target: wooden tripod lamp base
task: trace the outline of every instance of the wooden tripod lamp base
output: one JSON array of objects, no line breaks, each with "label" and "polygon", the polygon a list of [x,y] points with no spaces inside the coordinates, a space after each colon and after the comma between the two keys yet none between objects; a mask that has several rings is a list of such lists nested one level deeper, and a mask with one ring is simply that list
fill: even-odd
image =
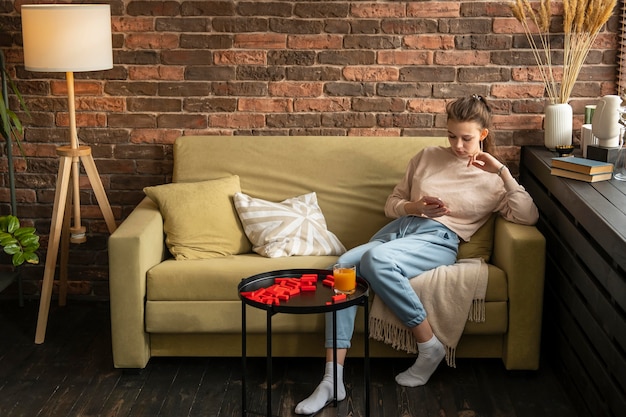
[{"label": "wooden tripod lamp base", "polygon": [[[78,162],[80,161],[83,165],[110,233],[114,232],[117,226],[103,186],[93,159],[90,146],[80,146],[76,148],[69,146],[62,146],[56,149],[60,159],[50,231],[43,280],[35,339],[36,344],[44,343],[55,272],[60,242],[67,210],[71,209],[71,202],[67,197],[72,191],[69,186],[74,185],[73,195],[78,195]],[[70,240],[77,243],[85,241],[85,228],[81,226],[69,229],[72,236]],[[61,256],[61,264],[62,276],[67,266],[67,252]],[[79,213],[81,207],[74,205],[74,211]]]},{"label": "wooden tripod lamp base", "polygon": [[[42,290],[35,342],[42,344],[44,340],[58,250],[62,233],[64,247],[61,258],[61,273],[66,266],[67,254],[64,227],[71,233],[69,240],[79,243],[85,241],[85,231],[80,224],[79,173],[79,161],[83,164],[110,232],[116,229],[114,218],[92,157],[90,147],[78,146],[76,127],[73,72],[103,71],[113,68],[113,57],[111,23],[111,6],[107,4],[30,4],[21,6],[24,64],[25,70],[39,72],[66,72],[68,92],[68,111],[70,119],[70,146],[60,147],[57,151],[60,161]],[[77,224],[72,229],[64,219],[64,213],[72,209]],[[68,199],[68,194],[73,194],[73,205]],[[70,189],[70,179],[72,179],[72,189]]]}]

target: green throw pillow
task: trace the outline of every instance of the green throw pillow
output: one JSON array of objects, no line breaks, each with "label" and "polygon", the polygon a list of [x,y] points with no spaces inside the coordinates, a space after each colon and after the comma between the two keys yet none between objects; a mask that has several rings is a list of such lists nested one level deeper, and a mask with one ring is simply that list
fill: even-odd
[{"label": "green throw pillow", "polygon": [[166,234],[166,245],[176,260],[197,259],[203,259],[250,252],[251,247],[233,205],[233,198],[234,194],[241,191],[239,177],[235,176],[200,182],[184,183],[174,183],[144,188],[144,192],[157,204],[164,219],[164,230]]},{"label": "green throw pillow", "polygon": [[476,231],[468,242],[461,241],[456,259],[483,258],[487,262],[489,262],[493,247],[495,220],[498,214],[492,214],[484,225]]}]

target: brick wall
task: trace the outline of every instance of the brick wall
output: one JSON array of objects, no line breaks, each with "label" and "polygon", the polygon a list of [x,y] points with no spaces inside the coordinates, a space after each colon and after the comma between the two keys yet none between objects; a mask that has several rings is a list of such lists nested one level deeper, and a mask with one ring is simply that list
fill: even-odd
[{"label": "brick wall", "polygon": [[[488,97],[495,111],[494,132],[501,153],[516,173],[520,145],[542,143],[543,88],[525,38],[504,2],[472,0],[462,1],[149,1],[111,0],[115,68],[106,72],[76,73],[77,119],[80,140],[91,147],[116,219],[121,222],[143,197],[142,187],[169,181],[171,170],[171,143],[182,134],[257,135],[445,135],[444,105],[452,98],[475,93]],[[27,162],[22,157],[17,160],[18,214],[28,222],[34,223],[42,234],[42,260],[45,255],[58,163],[55,147],[67,143],[68,121],[64,75],[27,72],[23,66],[19,7],[24,1],[0,1],[0,45],[8,59],[11,71],[30,108],[24,144]],[[84,177],[81,194],[83,223],[88,227],[88,242],[70,247],[71,296],[108,297],[106,228],[88,182]],[[575,131],[581,125],[584,104],[595,103],[599,96],[616,93],[616,53],[618,22],[616,13],[598,39],[577,82],[571,102],[575,113]],[[26,291],[36,297],[44,266],[26,268]],[[0,210],[9,212],[5,158],[1,158]],[[558,14],[560,2],[553,2],[554,11]]]}]

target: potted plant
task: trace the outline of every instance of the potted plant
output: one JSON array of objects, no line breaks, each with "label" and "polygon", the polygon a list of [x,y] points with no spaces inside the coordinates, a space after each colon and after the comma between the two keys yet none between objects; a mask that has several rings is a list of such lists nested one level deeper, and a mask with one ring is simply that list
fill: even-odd
[{"label": "potted plant", "polygon": [[19,305],[24,306],[20,269],[17,268],[24,263],[39,264],[39,258],[36,252],[40,246],[39,242],[39,238],[34,227],[22,227],[18,218],[12,215],[0,216],[0,245],[5,253],[11,256],[11,260],[12,266],[11,270],[0,273],[0,292],[7,287],[15,280],[17,280],[18,288]]},{"label": "potted plant", "polygon": [[0,217],[0,245],[5,253],[11,256],[12,269],[8,272],[0,272],[0,292],[17,279],[19,296],[19,305],[23,306],[23,301],[20,270],[16,268],[25,263],[36,264],[40,261],[36,252],[39,247],[39,239],[33,227],[22,227],[16,213],[16,205],[14,170],[12,151],[12,144],[14,140],[22,152],[21,141],[23,134],[23,126],[17,114],[10,109],[8,97],[8,85],[19,101],[20,108],[28,114],[28,110],[22,97],[17,87],[10,78],[5,66],[4,54],[0,50],[0,77],[3,85],[0,91],[0,131],[5,142],[7,159],[11,204],[11,214]]},{"label": "potted plant", "polygon": [[13,266],[17,267],[25,263],[38,264],[39,258],[36,252],[39,248],[39,238],[34,227],[22,227],[18,218],[12,215],[0,216],[0,245],[5,253],[11,256]]}]

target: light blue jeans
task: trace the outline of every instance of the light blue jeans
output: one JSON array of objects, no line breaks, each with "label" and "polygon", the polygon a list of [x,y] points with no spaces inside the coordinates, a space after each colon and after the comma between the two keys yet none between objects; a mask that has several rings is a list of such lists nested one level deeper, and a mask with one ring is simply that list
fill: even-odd
[{"label": "light blue jeans", "polygon": [[[409,280],[426,271],[440,266],[453,264],[456,260],[459,242],[458,236],[444,225],[431,219],[413,216],[404,216],[389,223],[376,233],[369,242],[348,251],[339,258],[338,262],[356,264],[357,274],[367,280],[371,288],[407,327],[418,326],[426,317],[426,311],[411,286]],[[337,326],[337,348],[350,348],[357,308],[357,305],[336,312]],[[325,348],[332,348],[333,332],[332,313],[326,313]]]}]

